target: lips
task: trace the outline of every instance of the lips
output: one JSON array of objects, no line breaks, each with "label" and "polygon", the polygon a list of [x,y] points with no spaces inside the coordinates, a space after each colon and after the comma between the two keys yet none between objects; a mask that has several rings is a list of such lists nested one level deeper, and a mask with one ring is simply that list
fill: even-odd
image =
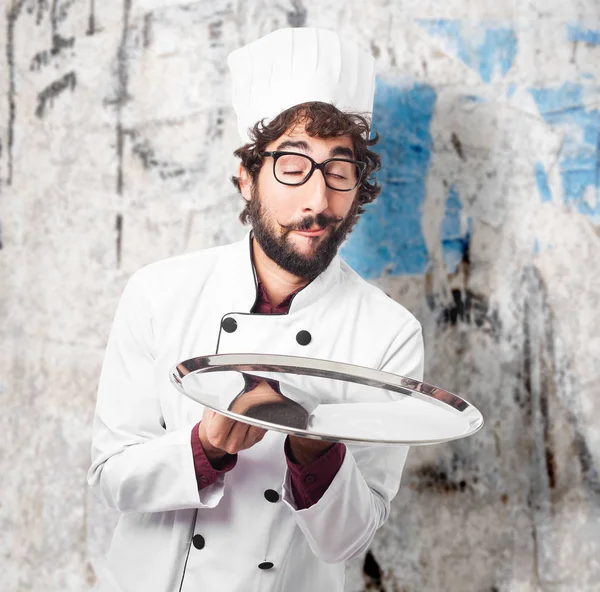
[{"label": "lips", "polygon": [[318,228],[317,229],[309,230],[298,230],[294,231],[301,235],[309,237],[316,237],[320,236],[326,232],[326,229]]}]

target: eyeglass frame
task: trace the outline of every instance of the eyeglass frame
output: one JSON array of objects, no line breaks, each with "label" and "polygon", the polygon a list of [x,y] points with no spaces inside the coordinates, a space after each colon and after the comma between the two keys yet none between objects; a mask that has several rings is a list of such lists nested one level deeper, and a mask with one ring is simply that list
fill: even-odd
[{"label": "eyeglass frame", "polygon": [[[259,154],[261,156],[269,156],[273,158],[273,176],[278,182],[287,186],[300,186],[306,183],[313,175],[315,169],[319,169],[323,176],[325,184],[328,188],[335,191],[346,192],[352,191],[361,183],[367,163],[361,161],[336,157],[330,158],[318,163],[309,156],[302,153],[286,151],[264,151]],[[311,168],[304,179],[298,183],[286,183],[278,178],[275,171],[277,161],[280,157],[285,155],[300,156],[308,159],[311,163]],[[359,173],[357,181],[355,185],[348,189],[340,189],[329,186],[325,173],[325,166],[332,161],[348,162],[357,166]]]}]

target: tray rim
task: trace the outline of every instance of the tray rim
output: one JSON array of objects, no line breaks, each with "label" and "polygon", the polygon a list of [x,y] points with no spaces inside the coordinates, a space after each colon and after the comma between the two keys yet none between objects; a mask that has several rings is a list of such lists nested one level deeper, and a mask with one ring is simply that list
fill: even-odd
[{"label": "tray rim", "polygon": [[[472,404],[462,397],[431,384],[401,375],[348,363],[315,358],[275,354],[253,353],[228,353],[226,354],[209,354],[190,358],[174,365],[170,370],[169,377],[172,385],[180,392],[192,400],[225,416],[258,427],[291,435],[324,441],[387,445],[406,445],[415,446],[439,444],[468,437],[478,432],[485,423],[481,412]],[[249,417],[198,400],[185,391],[183,380],[189,374],[198,374],[223,371],[272,372],[288,373],[341,380],[349,376],[356,383],[368,386],[376,386],[438,406],[467,420],[468,428],[466,432],[455,436],[422,440],[359,438],[344,436],[333,436],[280,425]],[[455,405],[443,401],[442,397],[452,398]],[[259,369],[251,366],[263,366]],[[415,389],[424,389],[430,393]]]}]

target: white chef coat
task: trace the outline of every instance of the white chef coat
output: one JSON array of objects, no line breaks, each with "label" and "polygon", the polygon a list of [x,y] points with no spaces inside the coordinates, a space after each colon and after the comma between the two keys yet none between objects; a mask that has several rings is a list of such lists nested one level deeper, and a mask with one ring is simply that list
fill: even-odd
[{"label": "white chef coat", "polygon": [[[309,508],[297,510],[291,493],[284,449],[285,434],[270,432],[255,446],[239,453],[236,467],[213,484],[198,491],[191,446],[191,429],[201,418],[204,407],[179,393],[169,382],[169,370],[180,361],[211,353],[272,353],[319,358],[371,367],[423,380],[423,344],[420,324],[406,309],[360,277],[338,257],[319,276],[293,297],[288,314],[250,314],[258,292],[249,233],[242,241],[161,261],[144,267],[132,276],[120,300],[108,342],[100,380],[94,423],[89,485],[113,508],[121,512],[107,560],[109,572],[98,587],[103,592],[263,592],[342,591],[344,582],[344,562],[364,552],[389,513],[391,499],[396,495],[408,448],[348,444],[343,464],[322,498]],[[295,338],[300,331],[309,331],[311,342],[302,346]],[[268,488],[279,493],[279,501],[269,502],[263,494]],[[274,565],[270,570],[257,567],[266,561]]]}]

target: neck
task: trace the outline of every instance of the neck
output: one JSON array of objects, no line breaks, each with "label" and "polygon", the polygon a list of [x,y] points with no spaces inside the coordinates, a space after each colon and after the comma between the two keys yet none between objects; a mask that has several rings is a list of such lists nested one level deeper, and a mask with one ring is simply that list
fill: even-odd
[{"label": "neck", "polygon": [[309,280],[294,275],[281,268],[265,254],[263,250],[254,237],[252,239],[252,249],[254,266],[259,279],[266,291],[273,306],[277,306],[280,303],[292,292],[308,284]]}]

